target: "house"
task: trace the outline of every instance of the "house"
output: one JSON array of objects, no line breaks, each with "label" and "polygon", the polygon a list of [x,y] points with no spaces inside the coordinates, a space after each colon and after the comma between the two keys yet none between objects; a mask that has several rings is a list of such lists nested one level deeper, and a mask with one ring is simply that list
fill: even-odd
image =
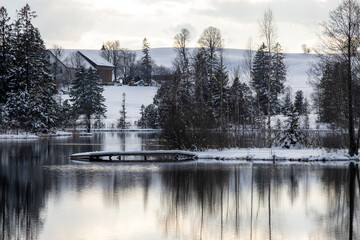
[{"label": "house", "polygon": [[82,50],[77,52],[87,61],[97,70],[99,75],[102,82],[104,82],[108,83],[113,81],[113,71],[114,67],[113,64],[112,64],[102,57],[101,56],[99,51],[89,50]]},{"label": "house", "polygon": [[48,51],[49,55],[49,60],[51,67],[52,76],[54,80],[57,85],[68,85],[73,80],[74,76],[75,70],[82,67],[86,69],[96,69],[102,82],[108,83],[113,81],[113,72],[114,66],[100,55],[100,51],[96,50],[75,50],[63,49],[59,51],[52,49]]}]

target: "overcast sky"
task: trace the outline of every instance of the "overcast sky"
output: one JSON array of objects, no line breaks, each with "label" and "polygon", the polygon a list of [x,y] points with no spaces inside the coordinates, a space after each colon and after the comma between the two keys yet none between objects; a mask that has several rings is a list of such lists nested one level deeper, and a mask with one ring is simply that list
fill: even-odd
[{"label": "overcast sky", "polygon": [[278,28],[278,40],[286,52],[301,52],[301,45],[305,43],[309,46],[313,46],[317,41],[317,36],[320,32],[319,23],[328,19],[329,11],[333,10],[340,2],[340,0],[26,0],[0,0],[0,6],[5,6],[10,16],[14,19],[18,10],[28,3],[38,16],[33,23],[40,31],[48,49],[56,43],[64,48],[87,49],[100,49],[104,41],[111,40],[120,40],[121,47],[132,49],[140,49],[143,38],[147,37],[151,48],[164,47],[173,47],[173,36],[184,27],[189,29],[192,36],[191,47],[197,47],[197,41],[203,30],[209,26],[214,26],[221,30],[225,43],[225,48],[245,48],[247,40],[251,37],[256,44],[260,44],[261,40],[258,30],[258,22],[265,10],[270,8],[273,12]]}]

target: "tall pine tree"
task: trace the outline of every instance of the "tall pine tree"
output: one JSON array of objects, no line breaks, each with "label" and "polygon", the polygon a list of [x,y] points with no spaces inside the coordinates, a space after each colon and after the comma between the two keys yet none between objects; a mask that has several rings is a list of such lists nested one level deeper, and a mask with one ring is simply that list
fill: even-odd
[{"label": "tall pine tree", "polygon": [[143,79],[144,83],[151,85],[152,71],[152,62],[150,54],[150,47],[149,43],[146,38],[144,38],[142,47],[142,51],[143,55],[141,59],[141,78]]},{"label": "tall pine tree", "polygon": [[7,93],[9,90],[9,82],[12,76],[14,59],[13,52],[11,48],[13,37],[12,24],[10,24],[10,16],[9,18],[6,8],[1,6],[0,11],[0,105],[5,104],[7,99]]},{"label": "tall pine tree", "polygon": [[268,62],[269,58],[267,57],[267,53],[265,52],[266,48],[265,44],[263,43],[260,47],[255,55],[253,63],[252,75],[251,84],[256,94],[256,98],[258,105],[259,110],[261,114],[265,115],[269,114],[267,112],[267,104],[269,103],[268,96],[269,98],[268,89],[268,84],[267,86],[268,81],[270,81],[268,72]]},{"label": "tall pine tree", "polygon": [[100,119],[101,117],[105,117],[106,108],[104,104],[105,100],[102,94],[104,89],[100,84],[99,77],[96,71],[90,68],[87,70],[81,68],[76,71],[75,78],[72,84],[70,91],[70,99],[78,115],[82,115],[86,126],[87,132],[90,132],[91,128],[91,119]]},{"label": "tall pine tree", "polygon": [[4,107],[6,114],[6,121],[11,128],[19,128],[26,131],[46,133],[55,130],[57,122],[57,117],[58,105],[54,99],[55,87],[48,69],[48,64],[45,46],[38,29],[33,26],[32,21],[36,16],[35,12],[31,11],[30,6],[27,4],[18,12],[17,19],[14,24],[14,36],[12,40],[13,57],[17,60],[13,62],[13,74],[9,80],[8,87],[7,101]]}]

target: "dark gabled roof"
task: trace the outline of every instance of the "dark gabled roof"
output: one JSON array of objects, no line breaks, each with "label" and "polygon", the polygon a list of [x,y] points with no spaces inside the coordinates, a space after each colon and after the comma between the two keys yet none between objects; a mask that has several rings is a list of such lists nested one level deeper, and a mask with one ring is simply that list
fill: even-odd
[{"label": "dark gabled roof", "polygon": [[104,58],[101,56],[100,55],[99,51],[89,50],[80,50],[77,52],[94,66],[94,67],[99,66],[109,67],[114,68],[114,65],[109,62]]}]

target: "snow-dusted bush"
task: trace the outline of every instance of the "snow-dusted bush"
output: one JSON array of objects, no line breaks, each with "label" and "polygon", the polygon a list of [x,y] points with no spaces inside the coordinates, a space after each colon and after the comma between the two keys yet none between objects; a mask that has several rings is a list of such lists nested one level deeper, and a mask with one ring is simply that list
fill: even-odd
[{"label": "snow-dusted bush", "polygon": [[285,121],[286,127],[285,129],[280,136],[279,140],[278,141],[278,145],[284,148],[300,148],[305,145],[305,137],[301,129],[300,130],[299,117],[299,112],[297,111],[296,110],[294,106],[291,106],[291,110],[289,113],[287,120]]}]

